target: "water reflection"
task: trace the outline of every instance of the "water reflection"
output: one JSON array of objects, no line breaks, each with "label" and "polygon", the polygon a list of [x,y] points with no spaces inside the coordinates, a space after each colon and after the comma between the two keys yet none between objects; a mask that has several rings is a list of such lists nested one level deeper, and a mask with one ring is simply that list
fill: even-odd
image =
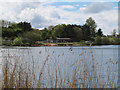
[{"label": "water reflection", "polygon": [[[70,82],[74,82],[72,81],[74,77],[74,79],[77,84],[80,84],[76,87],[97,87],[95,88],[104,87],[117,87],[118,83],[118,46],[114,46],[110,45],[111,46],[103,46],[83,47],[72,47],[72,51],[68,49],[71,47],[28,47],[18,47],[3,49],[3,57],[11,60],[11,63],[14,65],[15,60],[18,60],[20,65],[21,63],[24,67],[25,68],[27,64],[29,65],[31,69],[34,69],[35,76],[36,81],[39,80],[40,74],[42,77],[40,82],[48,87],[51,87],[51,78],[53,82],[53,85],[55,85],[56,77],[57,75],[57,81],[60,85],[61,79],[66,82],[64,82],[66,86],[64,87],[68,87],[68,81]],[[37,83],[39,82],[35,82],[35,86],[37,87]]]}]

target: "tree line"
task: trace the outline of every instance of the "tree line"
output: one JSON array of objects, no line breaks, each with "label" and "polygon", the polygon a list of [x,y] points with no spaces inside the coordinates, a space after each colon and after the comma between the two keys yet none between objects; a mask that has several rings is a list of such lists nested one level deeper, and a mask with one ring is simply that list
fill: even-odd
[{"label": "tree line", "polygon": [[[99,30],[96,29],[97,27],[95,20],[94,21],[91,17],[87,19],[84,25],[68,24],[69,25],[63,24],[62,24],[54,26],[50,26],[47,28],[45,28],[42,30],[37,29],[33,28],[32,27],[31,23],[27,22],[12,23],[7,21],[2,20],[1,22],[2,24],[2,36],[3,40],[11,40],[15,42],[17,42],[17,44],[19,44],[28,43],[33,44],[38,41],[42,41],[48,39],[56,40],[54,39],[59,38],[71,38],[73,42],[89,41],[96,42],[96,44],[100,44],[100,42],[103,42],[103,37],[105,38],[109,38],[104,35],[103,36],[103,32],[101,28],[97,29]],[[114,33],[113,37],[115,37],[115,31],[114,29]]]}]

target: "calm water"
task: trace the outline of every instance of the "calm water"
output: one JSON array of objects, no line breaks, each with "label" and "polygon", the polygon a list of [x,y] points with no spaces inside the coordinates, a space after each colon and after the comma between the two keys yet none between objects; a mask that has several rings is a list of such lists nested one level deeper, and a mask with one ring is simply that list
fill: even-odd
[{"label": "calm water", "polygon": [[[3,57],[7,56],[8,58],[12,58],[13,62],[14,62],[15,58],[18,58],[19,56],[19,63],[26,64],[26,62],[32,66],[32,63],[34,63],[34,65],[36,76],[37,77],[46,59],[48,59],[45,65],[45,66],[42,77],[43,77],[42,79],[47,86],[50,87],[50,75],[54,81],[56,73],[56,70],[60,71],[61,75],[57,72],[59,79],[60,81],[60,77],[65,80],[70,79],[74,76],[74,72],[76,68],[77,74],[76,76],[78,80],[79,78],[80,84],[81,82],[82,84],[84,76],[86,78],[86,82],[88,82],[91,77],[92,79],[91,83],[94,84],[95,84],[95,80],[98,79],[100,83],[101,82],[107,86],[105,87],[110,87],[110,85],[114,83],[117,84],[118,76],[118,63],[117,65],[118,59],[118,46],[116,45],[105,45],[107,46],[102,46],[82,47],[84,46],[78,47],[72,47],[72,50],[70,50],[70,47],[7,47],[2,49],[3,54],[2,52]],[[108,75],[109,77],[111,79],[108,79]],[[9,53],[9,57],[8,56],[8,52]],[[49,74],[48,72],[49,70]]]}]

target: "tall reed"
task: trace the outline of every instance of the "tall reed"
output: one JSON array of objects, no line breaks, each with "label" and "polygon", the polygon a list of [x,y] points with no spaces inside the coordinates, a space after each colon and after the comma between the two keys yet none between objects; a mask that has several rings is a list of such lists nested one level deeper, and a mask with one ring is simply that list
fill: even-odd
[{"label": "tall reed", "polygon": [[[24,60],[26,56],[25,57],[26,53],[22,56],[16,56],[16,54],[12,54],[12,58],[10,52],[6,52],[2,53],[7,55],[3,55],[3,59],[2,74],[3,74],[2,81],[2,88],[106,88],[108,84],[113,88],[117,88],[118,86],[118,82],[117,80],[115,84],[114,77],[115,76],[110,77],[111,74],[109,68],[112,63],[112,65],[116,65],[118,64],[117,62],[119,61],[116,61],[116,63],[111,60],[104,64],[109,64],[108,67],[108,71],[109,73],[107,78],[106,81],[102,81],[101,74],[99,76],[96,76],[97,66],[95,62],[94,50],[90,49],[89,55],[90,53],[91,57],[91,62],[89,59],[87,63],[85,60],[86,56],[86,50],[84,47],[81,54],[81,51],[80,54],[77,56],[81,59],[77,60],[69,66],[71,69],[70,73],[71,72],[73,73],[71,77],[63,77],[62,75],[63,73],[60,67],[61,64],[58,64],[60,58],[66,54],[63,51],[61,54],[57,54],[54,49],[53,53],[52,51],[52,54],[49,54],[49,50],[45,49],[47,55],[41,66],[42,67],[37,69],[39,69],[39,73],[35,71],[36,67],[35,61],[31,53],[32,52],[28,50],[28,54],[30,55],[29,59],[33,59],[32,60],[32,63],[29,63],[29,60],[28,61]],[[48,77],[46,77],[48,79],[49,77],[49,85],[45,82],[44,77],[45,79],[45,75],[44,73],[45,71],[48,73]],[[56,67],[51,70],[50,68],[51,66],[51,63]],[[73,57],[75,53],[76,52],[72,52]],[[39,53],[41,56],[42,51],[40,51]],[[70,58],[68,57],[67,57],[66,60]],[[48,67],[47,71],[46,70],[46,67]],[[55,58],[58,57],[58,60]],[[88,64],[88,63],[92,63],[93,64]],[[20,53],[19,50],[18,52]],[[91,68],[88,67],[90,66]],[[82,67],[83,69],[80,68]],[[67,70],[66,73],[68,72]],[[97,64],[99,64],[98,62]],[[110,81],[112,82],[109,82]]]}]

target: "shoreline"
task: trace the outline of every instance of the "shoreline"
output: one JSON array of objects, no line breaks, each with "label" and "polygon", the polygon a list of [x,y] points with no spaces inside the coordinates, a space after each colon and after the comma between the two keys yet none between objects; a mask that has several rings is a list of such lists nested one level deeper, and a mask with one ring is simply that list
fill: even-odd
[{"label": "shoreline", "polygon": [[119,46],[119,44],[108,44],[104,45],[91,45],[93,46],[88,45],[78,45],[74,46],[76,45],[70,46],[42,46],[44,45],[36,46],[11,46],[3,45],[1,46],[2,48],[7,47],[83,47],[81,46],[85,47],[86,46],[86,47],[99,46],[111,46],[112,45]]}]

